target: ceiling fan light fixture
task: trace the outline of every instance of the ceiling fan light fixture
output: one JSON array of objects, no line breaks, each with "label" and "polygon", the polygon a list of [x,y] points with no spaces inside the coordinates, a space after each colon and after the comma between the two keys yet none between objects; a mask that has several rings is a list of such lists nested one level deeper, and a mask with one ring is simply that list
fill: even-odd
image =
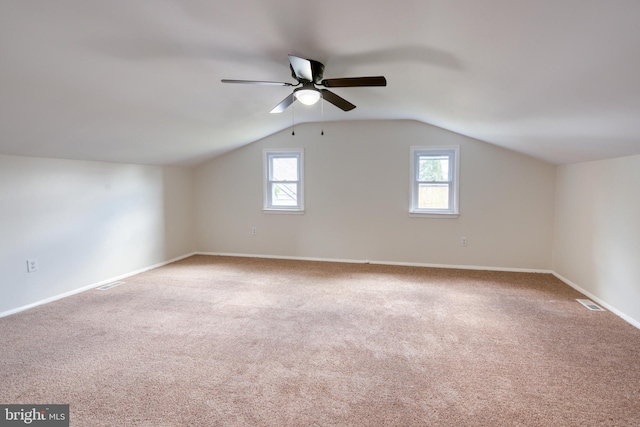
[{"label": "ceiling fan light fixture", "polygon": [[298,101],[299,101],[303,104],[308,105],[312,105],[316,103],[320,99],[321,95],[319,91],[314,89],[301,89],[296,91],[295,90],[295,95]]}]

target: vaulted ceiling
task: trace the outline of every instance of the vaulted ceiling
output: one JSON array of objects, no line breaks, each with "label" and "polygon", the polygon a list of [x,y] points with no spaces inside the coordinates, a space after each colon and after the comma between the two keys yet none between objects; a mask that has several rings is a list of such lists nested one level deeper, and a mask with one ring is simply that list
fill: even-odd
[{"label": "vaulted ceiling", "polygon": [[[3,0],[0,4],[0,154],[66,158],[149,164],[196,164],[300,122],[393,119],[418,120],[555,163],[566,163],[640,154],[640,2],[636,0],[437,0],[315,0],[113,0],[107,1],[65,0]],[[245,79],[293,82],[286,55],[292,54],[324,62],[325,78],[386,75],[387,88],[337,88],[333,91],[358,106],[346,113],[329,104],[306,107],[298,103],[280,115],[268,112],[292,91],[287,87],[222,84],[221,79]]]}]

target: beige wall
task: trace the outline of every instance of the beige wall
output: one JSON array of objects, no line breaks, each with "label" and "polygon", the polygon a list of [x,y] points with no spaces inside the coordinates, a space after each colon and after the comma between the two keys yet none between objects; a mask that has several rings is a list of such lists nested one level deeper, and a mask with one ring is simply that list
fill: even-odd
[{"label": "beige wall", "polygon": [[[556,167],[540,161],[425,124],[412,121],[326,123],[323,137],[318,124],[297,125],[295,137],[286,130],[210,161],[193,171],[181,168],[0,156],[0,315],[122,275],[197,251],[219,253],[387,262],[543,270],[554,270],[558,275],[640,328],[640,196],[640,156]],[[458,219],[409,218],[409,199],[409,147],[413,145],[449,145],[461,145],[460,214]],[[305,148],[306,186],[306,213],[302,215],[266,214],[262,212],[262,149],[298,147]],[[26,259],[38,258],[41,271],[26,273]],[[467,247],[459,246],[462,235],[470,239]],[[259,234],[250,234],[255,225]]]},{"label": "beige wall", "polygon": [[[369,122],[335,122],[325,124],[325,136],[320,136],[320,124],[298,125],[295,136],[286,130],[217,158],[197,168],[195,174],[196,249],[203,252],[390,262],[550,270],[554,200],[555,166],[432,126],[412,121],[373,121]],[[409,147],[413,145],[461,145],[460,215],[458,219],[409,218]],[[268,214],[262,212],[262,152],[264,148],[282,148],[302,146],[305,150],[306,213],[302,215]],[[459,246],[462,235],[468,238],[468,247]],[[252,226],[257,227],[258,233],[251,235]]]},{"label": "beige wall", "polygon": [[[60,295],[71,292],[104,280],[145,268],[193,252],[193,173],[190,169],[6,156],[0,156],[0,315]],[[27,274],[26,261],[29,257],[38,259],[40,268],[37,272]]]},{"label": "beige wall", "polygon": [[562,166],[558,167],[557,178],[556,208],[553,267],[554,271],[640,328],[640,155],[616,159]]}]

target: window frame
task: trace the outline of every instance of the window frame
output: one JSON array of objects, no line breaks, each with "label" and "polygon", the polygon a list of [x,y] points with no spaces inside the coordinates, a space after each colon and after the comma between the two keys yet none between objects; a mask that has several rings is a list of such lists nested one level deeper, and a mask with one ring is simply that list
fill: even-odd
[{"label": "window frame", "polygon": [[[413,217],[444,218],[459,218],[459,183],[460,161],[460,146],[456,145],[451,146],[414,146],[410,147],[410,205],[409,214]],[[418,208],[418,197],[419,185],[422,183],[442,183],[449,186],[449,209],[434,209]],[[450,157],[449,166],[448,181],[419,181],[417,174],[419,170],[419,161],[421,157],[427,157],[444,156]]]},{"label": "window frame", "polygon": [[[295,213],[299,214],[304,213],[304,150],[301,148],[290,148],[286,149],[263,149],[263,211],[267,213]],[[271,180],[272,158],[293,158],[297,159],[298,177],[298,181],[275,181]],[[286,206],[274,205],[272,199],[272,188],[274,183],[297,183],[297,204],[294,206]]]}]

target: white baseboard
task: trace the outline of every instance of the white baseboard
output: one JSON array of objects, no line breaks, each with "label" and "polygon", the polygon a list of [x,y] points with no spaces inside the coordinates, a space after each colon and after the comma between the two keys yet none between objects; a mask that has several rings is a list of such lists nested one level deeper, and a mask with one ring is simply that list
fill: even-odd
[{"label": "white baseboard", "polygon": [[131,272],[117,276],[80,288],[51,297],[23,306],[0,313],[0,318],[4,317],[42,305],[64,298],[113,282],[163,266],[186,258],[195,255],[195,253],[190,253],[185,255],[159,263]]},{"label": "white baseboard", "polygon": [[587,291],[568,279],[561,275],[555,272],[551,272],[554,276],[569,286],[581,293],[587,296],[592,300],[624,320],[635,327],[640,329],[640,321],[634,319],[622,312],[618,310],[593,294]]},{"label": "white baseboard", "polygon": [[427,263],[417,263],[371,260],[339,259],[329,258],[303,257],[272,255],[250,254],[229,253],[207,252],[196,252],[197,255],[220,256],[256,258],[308,261],[326,262],[349,263],[365,264],[386,265],[437,268],[457,269],[474,270],[499,271],[515,272],[536,273],[552,274],[552,270],[536,269],[512,268],[504,267],[494,267],[467,265],[433,264]]},{"label": "white baseboard", "polygon": [[440,264],[418,263],[395,262],[387,261],[366,261],[371,264],[404,266],[436,268],[472,270],[495,271],[531,273],[536,273],[551,274],[551,270],[537,269],[514,268],[504,267],[478,266],[474,265],[458,265]]}]

